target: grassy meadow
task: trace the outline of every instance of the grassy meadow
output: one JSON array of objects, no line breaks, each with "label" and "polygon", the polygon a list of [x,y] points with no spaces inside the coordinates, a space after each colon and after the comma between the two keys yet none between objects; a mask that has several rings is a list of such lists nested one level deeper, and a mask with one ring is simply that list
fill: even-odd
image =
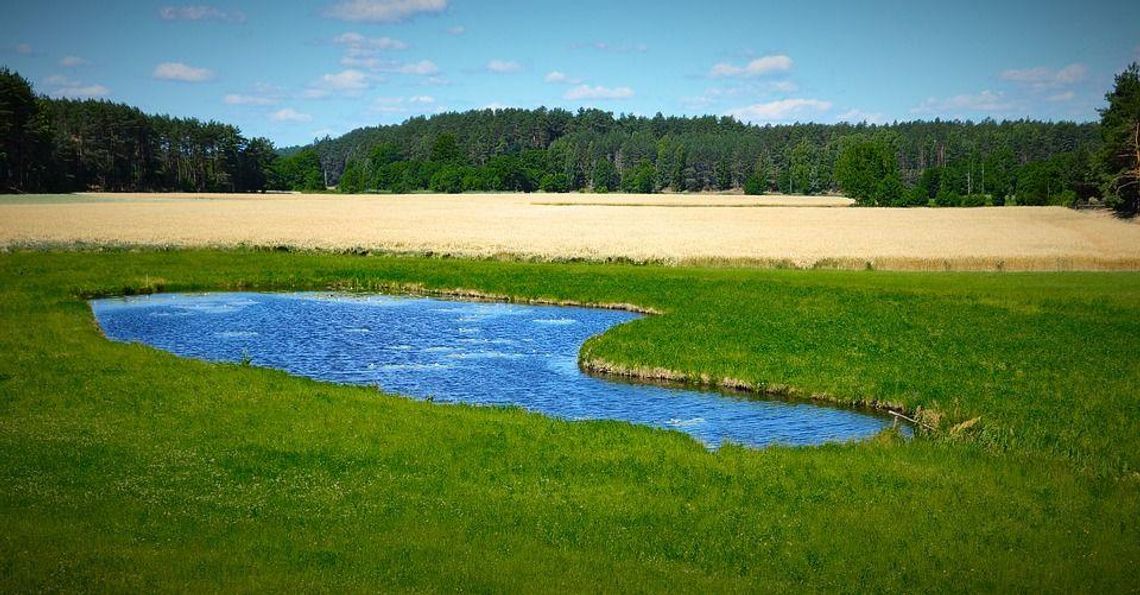
[{"label": "grassy meadow", "polygon": [[[188,590],[757,591],[1136,591],[1140,577],[1140,273],[944,273],[751,269],[510,262],[239,251],[8,252],[0,255],[0,591]],[[319,383],[272,370],[187,360],[143,346],[114,343],[103,339],[84,298],[140,291],[243,290],[469,290],[521,299],[632,304],[659,312],[588,340],[582,356],[594,366],[745,384],[778,394],[898,406],[938,428],[907,441],[888,432],[867,442],[805,448],[707,449],[684,434],[614,422],[563,422],[519,410],[429,404],[362,388]]]}]

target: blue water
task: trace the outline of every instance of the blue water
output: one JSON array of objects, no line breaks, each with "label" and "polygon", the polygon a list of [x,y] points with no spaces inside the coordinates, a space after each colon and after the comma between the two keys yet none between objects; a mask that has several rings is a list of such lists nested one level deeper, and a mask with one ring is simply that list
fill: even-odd
[{"label": "blue water", "polygon": [[222,294],[175,294],[94,300],[91,307],[105,334],[113,340],[144,343],[182,356],[225,362],[250,361],[253,365],[275,368],[324,381],[381,387],[384,391],[442,402],[460,402],[487,405],[515,405],[567,420],[611,419],[682,431],[713,447],[729,441],[758,447],[775,443],[803,445],[870,437],[890,423],[887,419],[855,411],[803,403],[762,400],[724,393],[609,381],[582,373],[576,361],[583,340],[642,315],[620,311],[572,307],[537,306],[374,295],[226,293]]}]

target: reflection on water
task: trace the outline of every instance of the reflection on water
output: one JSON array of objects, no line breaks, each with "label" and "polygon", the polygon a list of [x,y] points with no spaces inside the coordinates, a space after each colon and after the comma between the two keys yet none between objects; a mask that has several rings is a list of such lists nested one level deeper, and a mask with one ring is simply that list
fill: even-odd
[{"label": "reflection on water", "polygon": [[285,294],[230,293],[197,295],[177,294],[93,300],[92,308],[107,337],[121,341],[137,341],[184,356],[216,361],[243,361],[325,381],[378,386],[385,391],[444,402],[518,406],[565,419],[612,419],[687,432],[711,447],[729,441],[755,446],[777,443],[800,445],[869,437],[890,423],[885,419],[855,411],[802,403],[757,400],[715,392],[604,380],[584,374],[577,367],[577,353],[584,339],[641,315],[626,312],[586,308],[451,301],[425,298],[307,293]]}]

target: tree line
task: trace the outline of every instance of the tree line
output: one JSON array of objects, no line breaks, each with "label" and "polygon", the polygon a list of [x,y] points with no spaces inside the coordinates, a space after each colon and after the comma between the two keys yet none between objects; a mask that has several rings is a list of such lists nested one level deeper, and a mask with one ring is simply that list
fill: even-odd
[{"label": "tree line", "polygon": [[132,106],[101,100],[54,99],[36,95],[27,80],[17,73],[0,68],[0,192],[64,192],[89,190],[136,191],[246,192],[263,190],[274,184],[275,147],[268,139],[243,137],[237,127],[212,121],[147,114]]},{"label": "tree line", "polygon": [[1137,140],[1136,64],[1118,76],[1100,123],[1017,121],[918,121],[887,124],[835,124],[749,125],[728,117],[682,117],[617,115],[597,109],[489,109],[412,118],[400,124],[360,128],[338,138],[325,137],[291,155],[319,171],[307,179],[331,181],[347,192],[583,191],[692,192],[742,189],[747,193],[813,194],[843,192],[865,205],[895,206],[1074,205],[1102,198],[1123,212],[1136,212],[1134,172],[1140,154],[1127,148]]},{"label": "tree line", "polygon": [[1072,205],[1101,198],[1124,213],[1136,213],[1140,170],[1140,86],[1135,63],[1118,76],[1099,123],[1017,121],[919,121],[884,124],[832,124],[750,125],[725,116],[680,117],[619,115],[596,109],[489,109],[414,117],[400,124],[357,129],[342,136],[317,140],[309,145],[276,150],[268,139],[243,137],[235,126],[145,113],[130,106],[105,101],[54,99],[37,96],[22,76],[0,68],[0,191],[23,192],[86,190],[243,192],[268,189],[322,191],[334,185],[343,192],[620,191],[645,193],[743,190],[749,194],[774,193],[802,194],[843,193],[866,205],[888,206]]},{"label": "tree line", "polygon": [[[982,200],[989,204],[1071,204],[1100,195],[1097,158],[1103,144],[1097,123],[1017,121],[922,121],[887,124],[807,124],[752,126],[727,117],[640,117],[587,109],[572,113],[561,108],[482,110],[412,118],[401,124],[357,129],[341,137],[321,139],[286,158],[305,161],[320,172],[308,177],[329,180],[348,192],[580,191],[693,192],[743,189],[749,193],[818,194],[840,192],[859,195],[863,203],[891,205],[923,204],[958,205]],[[852,173],[875,180],[876,191],[864,195]]]},{"label": "tree line", "polygon": [[[355,130],[342,137],[321,139],[309,147],[315,151],[322,170],[336,183],[347,172],[351,186],[370,190],[431,189],[431,180],[441,169],[456,168],[439,179],[469,179],[469,190],[539,189],[544,177],[556,188],[567,182],[570,190],[644,188],[654,191],[698,191],[743,188],[792,194],[822,194],[842,190],[834,172],[847,138],[889,136],[900,181],[911,187],[929,170],[938,168],[961,195],[979,190],[983,167],[994,183],[987,191],[1012,185],[1012,172],[1027,164],[1059,160],[1088,172],[1086,164],[1101,145],[1097,123],[1015,121],[1011,122],[977,122],[941,121],[886,124],[832,124],[748,125],[727,117],[619,116],[593,108],[574,113],[558,109],[499,109],[416,117],[400,124]],[[1065,187],[1090,197],[1095,189],[1070,176]],[[443,161],[436,143],[441,140],[449,148]],[[505,169],[527,179],[495,174]]]}]

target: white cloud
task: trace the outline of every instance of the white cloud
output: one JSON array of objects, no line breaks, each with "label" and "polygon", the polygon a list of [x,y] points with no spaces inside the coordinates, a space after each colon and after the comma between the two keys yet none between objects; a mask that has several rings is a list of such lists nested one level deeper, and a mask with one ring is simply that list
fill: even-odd
[{"label": "white cloud", "polygon": [[299,96],[303,99],[323,99],[329,97],[332,93],[328,89],[318,88],[312,86],[303,90]]},{"label": "white cloud", "polygon": [[53,75],[44,80],[48,88],[48,95],[59,98],[82,99],[94,98],[107,96],[111,91],[106,87],[98,84],[88,84],[60,75]]},{"label": "white cloud", "polygon": [[183,63],[177,62],[165,62],[157,65],[153,71],[152,75],[154,79],[196,83],[208,81],[214,77],[214,72],[208,69],[193,67]]},{"label": "white cloud", "polygon": [[64,57],[59,61],[60,66],[67,68],[73,68],[83,66],[88,64],[88,61],[78,56],[69,55]]},{"label": "white cloud", "polygon": [[370,37],[354,32],[348,32],[337,36],[332,39],[334,44],[346,46],[345,54],[340,61],[341,65],[352,68],[363,68],[371,70],[381,70],[396,63],[391,60],[380,57],[383,52],[395,50],[404,50],[409,46],[404,42],[387,36],[379,37]]},{"label": "white cloud", "polygon": [[402,113],[407,111],[407,108],[403,106],[404,98],[392,97],[378,97],[373,100],[370,111],[374,113]]},{"label": "white cloud", "polygon": [[709,73],[710,77],[716,78],[723,77],[752,77],[764,75],[776,72],[782,72],[790,70],[794,61],[786,55],[770,55],[757,58],[742,66],[726,63],[719,63],[713,66]]},{"label": "white cloud", "polygon": [[1072,91],[1066,91],[1064,92],[1058,93],[1048,96],[1045,100],[1052,102],[1067,102],[1073,100],[1076,94]]},{"label": "white cloud", "polygon": [[1074,63],[1058,70],[1054,70],[1046,67],[1039,67],[1024,69],[1011,69],[1003,71],[999,76],[1004,80],[1028,85],[1035,90],[1049,89],[1074,84],[1083,80],[1087,74],[1087,68],[1084,64]]},{"label": "white cloud", "polygon": [[256,82],[250,88],[251,92],[247,93],[231,93],[223,96],[223,102],[228,105],[241,106],[266,106],[278,104],[288,94],[279,86],[263,82]]},{"label": "white cloud", "polygon": [[457,36],[462,35],[466,32],[465,26],[452,26],[454,27],[449,27],[446,31],[448,34]]},{"label": "white cloud", "polygon": [[393,61],[379,58],[375,51],[361,48],[348,48],[340,61],[340,65],[351,68],[362,68],[370,70],[379,70],[386,65],[393,64]]},{"label": "white cloud", "polygon": [[240,105],[263,106],[272,105],[278,102],[273,98],[255,95],[228,94],[223,97],[224,103],[228,105]]},{"label": "white cloud", "polygon": [[312,116],[306,113],[299,112],[292,108],[284,108],[270,114],[270,119],[277,122],[286,122],[295,123],[308,122],[312,120]]},{"label": "white cloud", "polygon": [[384,81],[382,77],[351,68],[335,73],[324,74],[309,84],[306,89],[301,92],[300,97],[304,99],[323,99],[336,95],[350,97],[356,97],[376,83]]},{"label": "white cloud", "polygon": [[373,101],[369,111],[376,114],[429,113],[441,111],[435,104],[435,100],[432,96],[421,95],[408,97],[377,97]]},{"label": "white cloud", "polygon": [[935,98],[928,98],[910,111],[917,114],[953,114],[965,112],[998,112],[1009,111],[1015,107],[1013,102],[1007,99],[1003,93],[985,90],[976,94],[962,94],[943,99]]},{"label": "white cloud", "polygon": [[771,122],[788,121],[810,116],[830,110],[832,106],[831,102],[817,99],[797,99],[778,100],[765,103],[759,103],[730,110],[725,114],[746,122]]},{"label": "white cloud", "polygon": [[392,73],[427,76],[440,73],[440,67],[430,60],[422,60],[415,62],[403,62],[379,57],[375,51],[364,48],[348,48],[345,54],[340,61],[341,65],[354,69],[362,68],[375,72]]},{"label": "white cloud", "polygon": [[680,98],[679,101],[680,105],[685,109],[694,111],[706,109],[712,103],[712,99],[706,95],[700,95],[702,96],[684,97]]},{"label": "white cloud", "polygon": [[602,86],[592,86],[584,84],[575,87],[569,90],[564,94],[564,98],[568,100],[616,100],[632,98],[635,92],[629,87],[625,86],[610,88]]},{"label": "white cloud", "polygon": [[496,101],[486,104],[479,109],[490,110],[494,110],[496,111],[506,109],[512,109],[517,106],[501,102]]},{"label": "white cloud", "polygon": [[790,81],[782,80],[775,81],[771,80],[742,79],[738,82],[733,81],[722,86],[707,87],[701,95],[695,96],[683,97],[679,101],[683,108],[693,111],[709,109],[718,106],[737,104],[746,101],[756,101],[766,99],[775,99],[782,95],[792,94],[798,90],[798,85]]},{"label": "white cloud", "polygon": [[519,72],[523,68],[517,61],[511,61],[495,59],[488,62],[486,66],[486,70],[493,73],[502,74]]},{"label": "white cloud", "polygon": [[420,14],[439,13],[446,9],[448,5],[448,0],[347,0],[337,3],[327,8],[324,13],[325,17],[354,22],[391,23],[404,21]]},{"label": "white cloud", "polygon": [[109,89],[102,85],[94,84],[80,86],[66,87],[58,89],[53,93],[53,96],[80,99],[103,97],[109,94]]},{"label": "white cloud", "polygon": [[330,90],[347,91],[363,90],[369,87],[367,75],[357,70],[348,69],[337,73],[323,75],[320,80]]},{"label": "white cloud", "polygon": [[884,122],[883,114],[876,112],[868,112],[858,109],[851,109],[836,116],[836,121],[840,122],[857,123],[865,122],[871,124],[879,124]]},{"label": "white cloud", "polygon": [[746,94],[750,95],[754,94],[754,90],[739,86],[732,87],[713,87],[707,88],[700,96],[682,98],[680,102],[685,109],[695,110],[706,109],[711,105],[722,101],[722,99],[736,97]]},{"label": "white cloud", "polygon": [[437,74],[440,69],[435,63],[429,60],[420,60],[422,61],[403,64],[398,66],[394,71],[402,74],[425,75],[430,75]]},{"label": "white cloud", "polygon": [[15,50],[18,54],[29,55],[33,53],[33,49],[31,45],[26,43],[20,43],[15,46]]},{"label": "white cloud", "polygon": [[355,32],[347,32],[333,38],[333,43],[341,45],[345,45],[352,48],[362,48],[378,50],[402,50],[407,48],[408,46],[405,42],[386,36],[371,38]]},{"label": "white cloud", "polygon": [[241,23],[245,22],[245,15],[239,11],[226,11],[209,5],[186,5],[182,6],[164,6],[159,9],[159,18],[166,21],[215,21]]},{"label": "white cloud", "polygon": [[545,75],[544,80],[545,82],[555,84],[580,84],[583,80],[571,77],[560,71],[551,71]]}]

